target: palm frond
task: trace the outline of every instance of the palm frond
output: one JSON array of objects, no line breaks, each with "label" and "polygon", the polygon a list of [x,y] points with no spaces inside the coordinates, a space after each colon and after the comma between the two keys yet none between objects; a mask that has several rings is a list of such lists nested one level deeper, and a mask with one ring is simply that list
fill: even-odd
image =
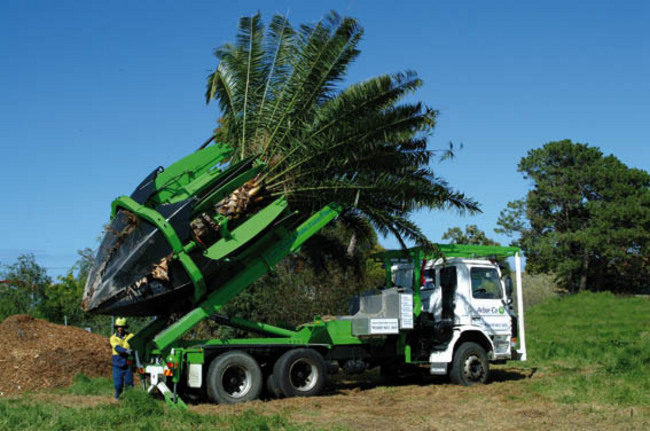
[{"label": "palm frond", "polygon": [[412,212],[421,209],[446,210],[453,209],[470,213],[480,211],[478,204],[435,175],[430,165],[434,152],[427,147],[427,140],[436,123],[438,111],[418,102],[404,102],[405,98],[418,90],[423,83],[414,71],[380,75],[343,89],[339,87],[352,63],[359,54],[358,46],[364,31],[355,20],[332,12],[315,24],[302,25],[294,31],[286,16],[275,15],[265,31],[260,14],[241,19],[236,43],[224,45],[214,52],[220,62],[215,72],[208,77],[206,98],[217,100],[222,116],[218,137],[236,149],[238,158],[256,155],[269,167],[254,180],[262,187],[266,196],[286,195],[292,207],[306,214],[331,202],[337,202],[349,208],[345,213],[355,230],[371,224],[380,234],[394,234],[402,244],[406,239],[426,244],[426,238],[409,217]]}]

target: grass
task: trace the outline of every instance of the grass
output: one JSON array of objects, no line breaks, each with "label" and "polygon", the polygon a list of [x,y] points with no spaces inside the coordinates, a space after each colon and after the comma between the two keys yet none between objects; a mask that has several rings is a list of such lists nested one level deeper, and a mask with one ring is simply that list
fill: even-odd
[{"label": "grass", "polygon": [[650,405],[650,357],[650,300],[646,298],[618,297],[608,293],[583,293],[576,295],[551,300],[529,310],[526,317],[527,341],[529,348],[529,365],[552,378],[535,380],[532,386],[534,391],[565,403],[587,402],[627,406],[636,405]]},{"label": "grass", "polygon": [[63,394],[86,395],[105,395],[113,392],[113,385],[112,380],[105,378],[95,378],[91,379],[83,374],[78,374],[74,377],[72,386],[53,391],[55,393],[59,392]]},{"label": "grass", "polygon": [[[112,383],[107,379],[90,379],[81,375],[76,377],[73,385],[68,388],[51,391],[46,399],[38,394],[24,394],[18,397],[0,400],[0,429],[15,430],[120,430],[124,429],[135,430],[209,430],[220,429],[237,431],[252,430],[298,430],[306,428],[289,424],[286,418],[279,415],[264,416],[251,409],[238,413],[214,415],[193,413],[169,408],[161,401],[150,396],[143,391],[129,390],[124,393],[120,402],[107,402],[113,390]],[[91,397],[102,398],[94,404]]]}]

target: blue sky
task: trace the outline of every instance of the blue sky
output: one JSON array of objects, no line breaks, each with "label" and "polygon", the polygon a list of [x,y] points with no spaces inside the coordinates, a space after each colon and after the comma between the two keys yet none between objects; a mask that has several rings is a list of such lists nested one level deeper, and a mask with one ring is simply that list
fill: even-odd
[{"label": "blue sky", "polygon": [[[76,261],[76,250],[96,246],[103,224],[108,220],[112,198],[129,193],[155,166],[167,165],[192,151],[209,136],[219,115],[216,104],[204,104],[205,78],[216,65],[212,49],[235,38],[238,18],[260,10],[268,20],[273,13],[287,14],[294,24],[317,21],[330,9],[357,18],[365,29],[361,55],[349,72],[349,84],[381,73],[414,69],[426,83],[416,97],[440,112],[438,124],[430,141],[431,148],[445,148],[449,140],[464,147],[453,160],[433,165],[436,172],[456,188],[477,199],[485,212],[473,217],[437,212],[415,214],[414,218],[432,240],[438,240],[449,227],[476,224],[502,243],[508,240],[493,233],[497,217],[508,201],[524,196],[529,186],[515,168],[526,152],[549,141],[567,138],[596,146],[633,167],[650,170],[650,3],[641,1],[611,2],[430,1],[426,2],[341,1],[321,2],[295,1],[114,1],[35,1],[3,0],[0,4],[0,192],[0,264],[11,264],[20,253],[32,252],[52,276],[61,274]],[[393,239],[384,239],[383,245],[397,246]]]}]

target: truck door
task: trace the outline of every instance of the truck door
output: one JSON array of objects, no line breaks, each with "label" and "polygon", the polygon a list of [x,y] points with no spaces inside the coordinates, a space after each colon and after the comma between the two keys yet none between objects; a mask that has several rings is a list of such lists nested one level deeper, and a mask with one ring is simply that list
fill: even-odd
[{"label": "truck door", "polygon": [[439,277],[435,268],[424,269],[424,279],[425,281],[423,286],[421,286],[420,294],[422,303],[422,310],[425,312],[433,313],[433,306],[435,302],[435,298],[437,295],[438,287],[439,283],[435,280]]},{"label": "truck door", "polygon": [[453,321],[454,319],[455,300],[457,287],[457,271],[456,266],[448,266],[429,269],[425,271],[425,284],[422,289],[421,294],[423,310],[432,313],[436,322],[446,319]]},{"label": "truck door", "polygon": [[510,332],[510,317],[505,308],[503,301],[504,296],[502,289],[502,284],[497,269],[494,267],[475,266],[470,268],[471,288],[471,296],[470,301],[471,309],[472,325],[481,327],[487,333],[493,335],[508,335]]}]

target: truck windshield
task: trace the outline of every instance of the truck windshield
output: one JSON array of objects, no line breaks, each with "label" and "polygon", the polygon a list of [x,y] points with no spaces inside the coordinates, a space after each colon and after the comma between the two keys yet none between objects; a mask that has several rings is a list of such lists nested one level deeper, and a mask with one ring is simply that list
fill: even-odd
[{"label": "truck windshield", "polygon": [[502,292],[501,283],[496,268],[491,268],[473,267],[470,272],[471,276],[472,292],[473,298],[490,299],[502,299]]}]

